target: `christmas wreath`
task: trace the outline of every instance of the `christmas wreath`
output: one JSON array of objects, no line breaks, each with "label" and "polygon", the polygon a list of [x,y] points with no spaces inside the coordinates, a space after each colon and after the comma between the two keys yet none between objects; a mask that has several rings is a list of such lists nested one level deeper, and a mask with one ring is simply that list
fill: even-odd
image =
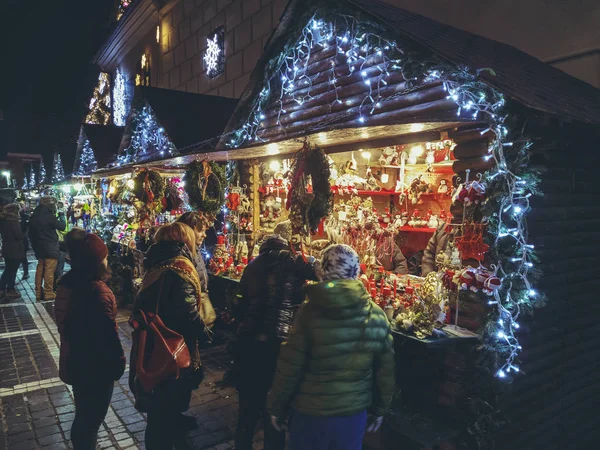
[{"label": "christmas wreath", "polygon": [[322,219],[328,215],[332,206],[332,195],[330,183],[330,166],[327,158],[322,149],[316,146],[312,147],[305,141],[303,148],[295,155],[292,167],[292,179],[286,206],[290,213],[293,233],[307,236],[310,232],[316,231]]},{"label": "christmas wreath", "polygon": [[224,203],[225,199],[225,189],[227,185],[226,169],[224,165],[205,160],[201,161],[195,161],[189,164],[185,174],[185,189],[188,195],[190,204],[199,211],[212,214],[217,214]]},{"label": "christmas wreath", "polygon": [[144,169],[137,174],[134,179],[134,186],[132,191],[136,199],[146,204],[147,204],[160,200],[165,190],[165,182],[159,172],[152,170]]}]

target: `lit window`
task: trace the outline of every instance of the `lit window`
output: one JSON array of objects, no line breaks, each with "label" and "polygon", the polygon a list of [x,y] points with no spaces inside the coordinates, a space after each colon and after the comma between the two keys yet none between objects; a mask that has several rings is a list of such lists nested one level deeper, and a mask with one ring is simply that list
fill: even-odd
[{"label": "lit window", "polygon": [[150,80],[151,82],[150,73],[150,56],[144,53],[141,58],[135,78],[135,86],[150,86]]}]

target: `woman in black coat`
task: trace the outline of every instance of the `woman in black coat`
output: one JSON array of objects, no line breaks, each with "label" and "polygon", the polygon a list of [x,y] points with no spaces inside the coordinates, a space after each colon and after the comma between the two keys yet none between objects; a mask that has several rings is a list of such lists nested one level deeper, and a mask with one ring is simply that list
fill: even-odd
[{"label": "woman in black coat", "polygon": [[185,432],[197,427],[194,417],[182,415],[189,407],[192,390],[197,388],[203,377],[203,373],[198,348],[199,341],[206,339],[205,326],[198,309],[198,305],[202,290],[194,262],[196,248],[195,235],[191,228],[185,224],[176,222],[159,228],[155,236],[155,244],[150,247],[146,254],[144,265],[147,270],[142,283],[142,287],[133,308],[133,319],[141,311],[148,313],[156,313],[168,328],[183,336],[191,357],[191,367],[184,370],[178,379],[169,379],[158,384],[150,393],[144,392],[136,380],[137,372],[137,347],[133,345],[130,361],[130,387],[136,398],[136,406],[140,411],[148,413],[145,440],[146,450],[162,450],[171,448],[177,439],[179,448],[184,445],[183,438]]},{"label": "woman in black coat", "polygon": [[20,220],[20,208],[17,203],[5,205],[0,216],[0,233],[2,237],[2,255],[5,261],[5,269],[0,278],[0,289],[3,296],[7,299],[17,299],[21,296],[19,292],[15,290],[15,284],[18,268],[25,257],[24,240],[24,236],[22,232]]}]

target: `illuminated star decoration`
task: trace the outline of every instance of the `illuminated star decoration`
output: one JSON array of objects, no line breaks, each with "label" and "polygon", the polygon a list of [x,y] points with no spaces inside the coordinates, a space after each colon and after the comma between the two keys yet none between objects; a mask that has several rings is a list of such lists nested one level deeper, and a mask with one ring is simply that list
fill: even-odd
[{"label": "illuminated star decoration", "polygon": [[207,43],[208,47],[205,54],[204,59],[207,69],[207,75],[211,78],[215,77],[223,72],[223,60],[222,55],[223,51],[222,46],[222,32],[218,30],[213,33],[213,38],[207,38]]}]

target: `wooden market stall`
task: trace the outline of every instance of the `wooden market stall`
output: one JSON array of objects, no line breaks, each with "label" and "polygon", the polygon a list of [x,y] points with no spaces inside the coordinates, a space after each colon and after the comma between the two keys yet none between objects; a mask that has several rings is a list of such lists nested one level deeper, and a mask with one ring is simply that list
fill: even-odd
[{"label": "wooden market stall", "polygon": [[[590,411],[598,400],[598,344],[597,331],[598,209],[592,199],[600,189],[593,179],[598,156],[592,149],[600,133],[599,91],[511,47],[458,30],[374,0],[336,1],[291,1],[269,43],[216,149],[170,159],[168,163],[182,165],[198,160],[239,161],[240,186],[246,185],[252,220],[249,241],[271,231],[287,217],[285,197],[292,198],[292,214],[300,198],[321,199],[329,220],[311,224],[311,240],[333,240],[328,228],[336,228],[344,237],[368,228],[389,236],[408,254],[421,252],[438,230],[452,236],[451,244],[437,254],[432,274],[420,279],[419,258],[413,258],[412,275],[386,278],[395,291],[392,299],[376,257],[367,268],[376,278],[365,280],[378,302],[393,310],[401,405],[396,404],[380,442],[367,442],[368,448],[456,448],[585,448],[598,438]],[[298,169],[302,156],[321,151],[327,155],[318,172]],[[448,307],[449,325],[439,334],[445,319],[432,316],[435,305]],[[334,190],[323,193],[317,173],[326,174]],[[412,299],[407,306],[397,300],[397,282]],[[546,301],[550,305],[531,318],[526,314]],[[306,221],[291,218],[295,229],[307,231]]]}]

